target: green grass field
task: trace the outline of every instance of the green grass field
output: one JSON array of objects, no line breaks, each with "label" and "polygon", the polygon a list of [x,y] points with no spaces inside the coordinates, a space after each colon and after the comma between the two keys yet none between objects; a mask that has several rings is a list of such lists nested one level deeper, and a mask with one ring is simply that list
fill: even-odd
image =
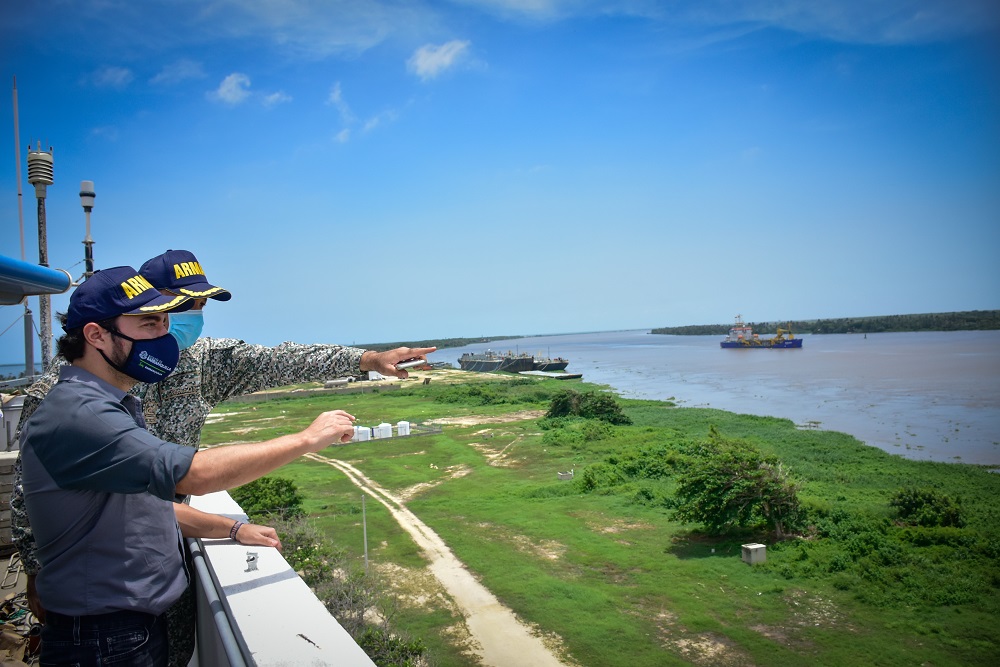
[{"label": "green grass field", "polygon": [[[610,426],[580,419],[444,425],[443,433],[354,444],[320,453],[350,462],[391,493],[413,494],[407,506],[446,541],[457,557],[518,617],[555,639],[567,661],[589,667],[689,665],[995,665],[1000,605],[1000,478],[976,466],[908,461],[867,446],[844,434],[796,428],[790,421],[618,398],[632,425]],[[222,420],[204,428],[203,444],[256,441],[302,429],[319,411],[341,407],[357,416],[360,424],[465,417],[495,417],[548,408],[552,396],[569,386],[578,391],[601,390],[579,382],[529,379],[473,381],[462,384],[406,382],[399,391],[226,404],[215,411]],[[763,532],[710,535],[673,519],[671,505],[676,476],[693,444],[704,441],[713,425],[720,434],[777,456],[795,479],[807,517],[797,537],[780,542]],[[435,666],[474,665],[463,648],[460,618],[426,575],[421,552],[381,505],[368,499],[366,508],[369,555],[401,596],[397,625],[426,643]],[[274,473],[296,482],[311,520],[339,546],[362,558],[361,492],[332,467],[302,460]],[[888,500],[902,486],[929,488],[959,498],[966,524],[960,528],[907,527],[894,520]],[[665,475],[627,477],[620,483],[586,492],[579,480],[588,466],[634,460],[653,461]],[[767,563],[750,566],[740,560],[742,543],[767,543]],[[559,481],[556,472],[574,469],[574,481]]]}]

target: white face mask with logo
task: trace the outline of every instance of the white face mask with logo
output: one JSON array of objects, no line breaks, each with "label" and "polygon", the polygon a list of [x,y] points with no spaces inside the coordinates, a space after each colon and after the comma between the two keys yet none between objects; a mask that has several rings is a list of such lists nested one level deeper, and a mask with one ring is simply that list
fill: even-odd
[{"label": "white face mask with logo", "polygon": [[191,347],[201,334],[204,326],[204,320],[203,311],[199,310],[196,311],[192,310],[187,312],[177,313],[171,313],[169,317],[170,321],[169,334],[175,338],[181,350]]}]

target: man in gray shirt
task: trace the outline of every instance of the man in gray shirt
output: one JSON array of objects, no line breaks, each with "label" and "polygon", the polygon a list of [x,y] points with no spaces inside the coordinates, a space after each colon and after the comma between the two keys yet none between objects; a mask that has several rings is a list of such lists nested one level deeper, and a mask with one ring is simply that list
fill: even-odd
[{"label": "man in gray shirt", "polygon": [[[382,352],[332,344],[301,344],[286,342],[272,348],[227,338],[201,338],[206,300],[226,302],[231,298],[230,291],[209,283],[202,265],[194,254],[186,250],[168,250],[143,264],[138,273],[163,294],[190,297],[195,305],[188,311],[170,313],[170,334],[176,338],[182,353],[174,372],[162,382],[135,385],[129,392],[141,399],[147,429],[161,439],[199,449],[201,428],[213,407],[229,398],[271,387],[361,373],[363,369],[405,377],[407,372],[393,369],[397,361],[428,353],[435,348],[399,348]],[[35,590],[35,577],[40,567],[35,554],[36,546],[24,505],[21,478],[21,458],[15,464],[11,506],[12,534],[28,579],[28,600],[31,609],[44,624],[44,612]],[[169,663],[172,667],[186,667],[193,653],[195,642],[195,605],[192,587],[167,611]],[[235,523],[201,513],[185,505],[176,504],[175,511],[198,518],[200,531],[195,534],[184,516],[178,516],[184,537],[226,537]],[[67,362],[57,354],[45,375],[29,387],[19,422],[24,425],[59,378],[59,368]],[[280,545],[272,528],[247,524],[237,529],[235,539],[242,544]]]},{"label": "man in gray shirt", "polygon": [[168,311],[190,307],[188,296],[163,296],[131,267],[117,267],[96,273],[72,294],[58,351],[71,363],[23,428],[21,448],[25,505],[35,534],[41,567],[36,587],[48,614],[42,637],[42,664],[166,665],[166,635],[161,613],[177,599],[187,584],[181,539],[172,501],[179,494],[203,494],[245,484],[307,453],[351,441],[354,417],[340,410],[322,413],[306,430],[259,444],[238,445],[201,451],[161,440],[145,430],[140,402],[126,392],[137,382],[156,383],[172,371],[179,357],[176,340],[168,334]]}]

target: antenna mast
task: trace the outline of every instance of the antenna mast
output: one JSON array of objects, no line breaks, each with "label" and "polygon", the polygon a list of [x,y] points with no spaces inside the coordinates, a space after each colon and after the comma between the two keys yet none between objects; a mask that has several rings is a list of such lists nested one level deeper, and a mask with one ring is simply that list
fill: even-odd
[{"label": "antenna mast", "polygon": [[[54,184],[52,147],[48,152],[42,151],[39,140],[36,151],[28,151],[28,180],[35,188],[37,203],[39,258],[39,265],[48,267],[45,199],[48,185]],[[49,294],[41,294],[39,300],[41,351],[41,360],[43,369],[47,367],[51,359],[52,337],[51,298]]]},{"label": "antenna mast", "polygon": [[[19,222],[21,259],[26,262],[23,214],[22,177],[20,158],[20,147],[18,113],[18,104],[16,82],[16,76],[13,76],[13,110],[16,162],[17,192],[18,218]],[[25,376],[30,377],[34,375],[34,336],[32,318],[32,312],[29,305],[28,299],[24,299],[24,335],[25,357]]]},{"label": "antenna mast", "polygon": [[95,194],[93,181],[82,181],[80,194],[81,204],[85,212],[86,226],[85,238],[83,242],[85,246],[85,271],[83,275],[83,280],[89,279],[94,273],[93,250],[92,246],[94,242],[91,236],[91,232],[90,215],[94,205]]},{"label": "antenna mast", "polygon": [[18,213],[20,236],[20,243],[21,257],[22,261],[26,261],[23,216],[22,177],[20,159],[20,147],[18,113],[18,101],[16,83],[16,75],[13,78],[13,111],[15,142],[16,160],[17,193]]}]

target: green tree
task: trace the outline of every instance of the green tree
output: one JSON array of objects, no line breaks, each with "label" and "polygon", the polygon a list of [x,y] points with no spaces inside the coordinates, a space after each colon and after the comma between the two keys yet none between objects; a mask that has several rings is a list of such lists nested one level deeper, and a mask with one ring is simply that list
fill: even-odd
[{"label": "green tree", "polygon": [[265,476],[239,487],[230,490],[231,497],[242,507],[244,511],[252,520],[274,516],[280,516],[288,519],[304,516],[304,511],[301,506],[302,498],[293,482],[283,478]]},{"label": "green tree", "polygon": [[795,527],[799,517],[799,504],[795,484],[790,480],[786,470],[776,457],[764,455],[750,444],[725,441],[713,429],[710,433],[711,442],[703,449],[702,453],[678,479],[676,517],[681,521],[702,523],[710,532],[721,533],[736,527],[750,528],[765,525],[774,529],[780,540],[788,529]]},{"label": "green tree", "polygon": [[589,419],[596,419],[615,425],[627,425],[632,423],[631,419],[626,415],[612,395],[603,393],[591,392],[582,394],[572,390],[564,390],[552,398],[546,418],[554,418],[572,416],[577,416]]}]

